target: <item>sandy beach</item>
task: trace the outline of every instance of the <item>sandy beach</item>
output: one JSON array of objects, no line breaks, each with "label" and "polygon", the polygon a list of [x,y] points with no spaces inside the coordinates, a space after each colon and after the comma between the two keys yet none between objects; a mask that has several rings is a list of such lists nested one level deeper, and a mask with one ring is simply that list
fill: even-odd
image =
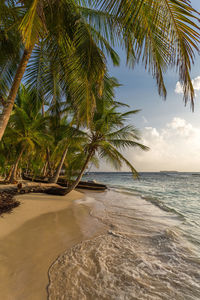
[{"label": "sandy beach", "polygon": [[105,230],[105,227],[89,215],[90,205],[85,205],[86,201],[86,195],[75,191],[66,196],[54,196],[42,194],[28,194],[17,196],[21,203],[21,205],[15,209],[9,214],[4,214],[0,219],[0,281],[1,299],[8,300],[42,300],[47,299],[48,271],[51,265],[62,252],[83,240],[90,238],[99,234]]}]

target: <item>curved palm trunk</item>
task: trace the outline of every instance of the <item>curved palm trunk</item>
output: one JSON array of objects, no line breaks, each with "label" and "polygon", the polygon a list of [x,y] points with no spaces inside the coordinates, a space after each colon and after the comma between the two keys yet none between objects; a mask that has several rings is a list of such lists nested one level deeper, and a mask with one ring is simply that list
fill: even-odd
[{"label": "curved palm trunk", "polygon": [[57,183],[60,173],[66,157],[68,150],[68,146],[67,146],[64,151],[61,158],[60,163],[59,163],[53,176],[50,180],[49,182],[52,183]]},{"label": "curved palm trunk", "polygon": [[21,159],[23,153],[25,149],[25,147],[22,147],[22,148],[15,162],[14,167],[13,167],[11,176],[9,181],[12,183],[14,183],[16,179],[16,176],[19,163]]},{"label": "curved palm trunk", "polygon": [[76,188],[76,187],[80,181],[87,167],[89,162],[94,154],[94,151],[92,150],[90,150],[87,157],[85,162],[80,172],[80,173],[76,179],[73,183],[68,189],[67,191],[68,193],[72,191],[72,190]]},{"label": "curved palm trunk", "polygon": [[7,182],[5,181],[9,181],[12,173],[12,171],[14,167],[13,165],[12,165],[9,171],[9,172],[6,177],[4,181]]},{"label": "curved palm trunk", "polygon": [[52,174],[52,168],[50,160],[50,152],[48,147],[47,146],[46,153],[47,167],[48,171],[46,175],[49,176],[53,175]]},{"label": "curved palm trunk", "polygon": [[42,172],[42,176],[45,177],[47,172],[47,163],[48,165],[47,161],[46,161],[43,167]]},{"label": "curved palm trunk", "polygon": [[23,56],[20,62],[15,75],[11,89],[6,102],[0,115],[0,142],[2,138],[11,114],[16,96],[21,82],[23,76],[25,71],[32,52],[34,46],[32,46],[27,49],[24,50]]}]

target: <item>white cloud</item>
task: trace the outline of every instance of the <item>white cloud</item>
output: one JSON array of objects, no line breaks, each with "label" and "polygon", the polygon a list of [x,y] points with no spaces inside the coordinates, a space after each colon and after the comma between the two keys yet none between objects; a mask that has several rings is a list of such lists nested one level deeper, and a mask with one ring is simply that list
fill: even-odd
[{"label": "white cloud", "polygon": [[149,127],[145,127],[143,134],[143,143],[150,147],[150,151],[146,152],[142,152],[138,150],[135,153],[130,151],[128,153],[128,157],[131,162],[135,165],[138,170],[149,171],[157,171],[167,169],[167,170],[190,171],[200,171],[200,129],[193,126],[185,120],[178,117],[174,117],[170,123],[166,124],[163,128],[159,130],[155,128]]},{"label": "white cloud", "polygon": [[[163,128],[159,129],[149,126],[144,128],[142,135],[142,141],[140,141],[151,149],[147,152],[137,149],[131,149],[123,153],[127,159],[131,162],[138,171],[155,171],[166,170],[189,171],[200,172],[200,127],[196,127],[182,118],[178,117],[174,117],[170,122],[166,124]],[[111,167],[102,161],[100,171],[112,171]],[[125,166],[121,171],[129,171]]]},{"label": "white cloud", "polygon": [[[190,123],[186,122],[187,121],[178,117],[175,117],[170,123],[166,125],[168,129],[168,133],[169,132],[172,134],[182,136],[184,138],[188,137],[191,138],[194,134],[198,134],[197,129],[193,127]],[[171,133],[170,131],[171,128]]]},{"label": "white cloud", "polygon": [[[199,91],[200,91],[200,76],[198,76],[192,80],[193,88],[194,86],[195,93]],[[176,83],[175,92],[177,94],[183,94],[183,86],[179,81]]]},{"label": "white cloud", "polygon": [[192,79],[193,86],[196,91],[200,91],[200,76],[196,77],[193,81]]},{"label": "white cloud", "polygon": [[183,87],[179,81],[176,83],[175,92],[177,94],[183,94]]}]

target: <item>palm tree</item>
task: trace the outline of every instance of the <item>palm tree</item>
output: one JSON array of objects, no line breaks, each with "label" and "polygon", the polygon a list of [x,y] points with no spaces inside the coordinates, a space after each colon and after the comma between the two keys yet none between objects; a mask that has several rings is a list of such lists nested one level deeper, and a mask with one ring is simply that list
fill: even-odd
[{"label": "palm tree", "polygon": [[41,148],[42,143],[47,143],[52,139],[45,133],[46,122],[47,120],[40,114],[42,102],[35,101],[36,97],[36,93],[30,92],[29,89],[22,86],[17,95],[16,102],[13,113],[10,119],[3,141],[5,144],[10,141],[12,141],[12,144],[15,150],[15,154],[16,158],[14,162],[12,167],[12,171],[10,175],[10,182],[15,182],[19,163],[23,155],[28,153],[28,151],[33,152],[38,148]]},{"label": "palm tree", "polygon": [[[87,103],[83,102],[77,107],[74,107],[74,103],[73,103],[68,94],[67,107],[65,102],[63,103],[58,97],[57,100],[50,108],[51,114],[53,113],[51,119],[53,122],[50,131],[54,133],[54,141],[57,146],[55,146],[54,156],[60,156],[56,150],[62,147],[63,149],[60,160],[54,173],[54,174],[50,180],[50,182],[55,183],[57,182],[61,170],[65,161],[68,151],[70,152],[71,148],[75,148],[76,150],[83,151],[82,147],[83,143],[86,143],[86,134],[78,128],[81,126],[86,128],[88,124],[88,120],[87,116],[88,112],[88,108]],[[124,105],[113,100],[115,95],[114,89],[119,86],[118,81],[114,78],[110,77],[106,74],[103,80],[103,89],[102,94],[100,97],[97,92],[94,101],[99,103],[99,106],[105,102],[107,106],[114,105]],[[74,163],[73,165],[68,163],[68,169],[70,165],[71,166],[76,168],[76,159],[73,158]],[[80,158],[81,153],[77,154]],[[63,118],[60,117],[64,114]],[[73,126],[76,125],[76,128]],[[80,164],[77,165],[80,167]],[[94,93],[95,96],[95,90]]]},{"label": "palm tree", "polygon": [[191,64],[194,63],[195,51],[199,53],[200,27],[198,26],[199,18],[199,12],[193,8],[189,0],[181,0],[177,1],[171,0],[133,0],[129,1],[115,0],[96,0],[96,7],[100,7],[100,10],[114,16],[116,24],[117,22],[121,30],[117,32],[119,33],[125,41],[127,52],[127,62],[131,64],[141,60],[144,64],[146,68],[156,80],[158,87],[158,92],[165,97],[167,92],[165,87],[163,75],[169,67],[175,67],[179,74],[179,79],[183,85],[184,96],[185,104],[190,98],[192,109],[194,106],[194,90],[190,76]]},{"label": "palm tree", "polygon": [[56,155],[57,153],[58,148],[60,152],[61,149],[63,149],[60,160],[58,163],[53,176],[51,177],[49,181],[52,183],[57,183],[59,176],[65,161],[68,151],[70,151],[71,148],[76,148],[76,150],[77,152],[77,149],[81,149],[82,147],[83,142],[85,142],[85,133],[82,131],[74,127],[69,124],[67,124],[61,128],[63,132],[62,137],[59,142],[55,150]]},{"label": "palm tree", "polygon": [[[90,82],[96,82],[96,87],[104,76],[105,68],[105,57],[102,51],[96,45],[88,29],[86,24],[80,14],[77,6],[74,1],[69,2],[63,0],[59,2],[53,0],[49,1],[27,0],[22,1],[4,1],[4,5],[9,13],[7,19],[4,15],[4,21],[2,25],[4,31],[8,31],[9,29],[18,26],[22,39],[21,43],[24,47],[22,54],[12,81],[8,95],[4,95],[7,99],[2,107],[2,111],[0,115],[0,140],[2,137],[8,122],[21,81],[34,48],[45,44],[45,50],[51,58],[51,74],[55,74],[54,79],[60,72],[63,78],[67,79],[67,85],[74,97],[81,99],[86,97],[90,88]],[[3,63],[2,69],[5,67]]]},{"label": "palm tree", "polygon": [[138,112],[138,110],[132,111],[125,113],[119,113],[116,111],[116,107],[111,107],[111,104],[103,101],[98,103],[97,110],[94,115],[93,120],[91,123],[90,130],[87,134],[88,142],[85,146],[85,160],[77,177],[75,181],[68,187],[68,192],[72,191],[78,184],[82,177],[89,163],[96,153],[98,157],[106,159],[107,162],[112,164],[118,170],[122,165],[122,163],[125,163],[131,171],[136,178],[139,175],[133,166],[124,156],[119,150],[123,150],[130,147],[138,147],[143,150],[148,150],[148,148],[139,142],[139,133],[133,126],[129,125],[124,125],[127,116]]},{"label": "palm tree", "polygon": [[17,92],[28,62],[35,45],[45,44],[55,61],[53,67],[57,66],[57,60],[59,56],[59,64],[63,70],[62,74],[65,79],[73,97],[77,103],[85,99],[93,103],[92,88],[97,85],[100,94],[102,89],[102,81],[105,71],[105,57],[96,44],[110,53],[113,60],[117,63],[114,51],[110,48],[108,40],[114,44],[118,41],[126,50],[128,63],[133,66],[137,61],[142,61],[149,72],[156,78],[159,94],[166,96],[166,91],[163,76],[168,67],[176,67],[179,72],[180,81],[183,82],[185,103],[190,98],[193,107],[194,90],[190,76],[191,65],[194,61],[194,50],[198,51],[199,35],[199,28],[196,22],[198,18],[197,12],[193,9],[187,0],[135,0],[127,1],[99,0],[86,7],[84,1],[82,7],[80,1],[30,0],[3,0],[1,4],[2,15],[1,26],[6,33],[9,28],[18,28],[21,34],[24,51],[13,79],[7,98],[2,107],[0,118],[0,138],[1,140],[9,118]]}]

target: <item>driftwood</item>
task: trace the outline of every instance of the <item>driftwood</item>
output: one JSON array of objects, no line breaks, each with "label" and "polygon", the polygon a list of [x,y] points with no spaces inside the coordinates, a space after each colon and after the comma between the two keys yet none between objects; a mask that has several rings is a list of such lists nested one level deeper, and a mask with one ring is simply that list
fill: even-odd
[{"label": "driftwood", "polygon": [[55,195],[59,195],[63,196],[67,194],[68,193],[68,189],[66,188],[60,187],[54,184],[49,184],[43,185],[39,183],[35,185],[25,185],[21,183],[17,185],[6,185],[8,186],[3,185],[2,188],[0,184],[0,215],[3,213],[10,212],[13,210],[12,209],[20,205],[20,202],[15,199],[15,196],[20,194],[33,193],[45,193]]},{"label": "driftwood", "polygon": [[43,176],[39,177],[40,176],[36,177],[29,175],[27,175],[23,173],[22,174],[22,179],[24,180],[33,181],[31,182],[45,183],[49,183],[48,179],[45,177],[41,177]]},{"label": "driftwood", "polygon": [[[64,188],[56,184],[46,184],[40,183],[33,185],[24,185],[22,182],[20,189],[17,185],[15,186],[7,186],[2,188],[2,193],[4,193],[15,196],[16,195],[30,193],[44,193],[51,194],[51,189],[53,194],[55,195],[57,191],[57,195],[63,195],[67,194],[67,188]],[[0,187],[1,189],[1,184]],[[1,195],[1,191],[0,193]]]},{"label": "driftwood", "polygon": [[20,202],[16,200],[15,199],[14,197],[15,193],[11,192],[13,193],[3,191],[3,192],[0,193],[0,216],[3,213],[7,212],[11,212],[13,208],[14,208],[20,205]]},{"label": "driftwood", "polygon": [[[13,208],[19,206],[20,202],[16,200],[14,196],[16,195],[28,193],[44,193],[54,195],[58,195],[63,196],[67,194],[69,190],[68,182],[63,178],[59,178],[58,184],[50,184],[47,178],[38,177],[33,179],[33,177],[23,174],[23,179],[28,180],[36,184],[31,184],[25,185],[24,183],[20,183],[17,185],[5,185],[2,181],[3,187],[0,183],[0,214],[11,211]],[[92,182],[88,182],[80,181],[77,187],[81,189],[98,190],[104,190],[108,187],[105,185]]]}]

